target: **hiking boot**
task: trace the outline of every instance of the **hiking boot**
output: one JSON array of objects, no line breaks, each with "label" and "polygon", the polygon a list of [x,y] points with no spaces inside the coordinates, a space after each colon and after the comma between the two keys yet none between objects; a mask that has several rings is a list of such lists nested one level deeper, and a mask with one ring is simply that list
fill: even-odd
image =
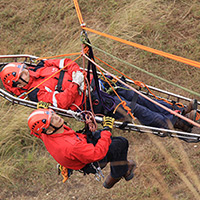
[{"label": "hiking boot", "polygon": [[128,163],[128,170],[126,174],[124,176],[125,180],[127,181],[131,180],[134,176],[134,173],[133,173],[136,168],[136,162],[132,160],[129,160]]},{"label": "hiking boot", "polygon": [[[192,128],[191,132],[196,134],[200,134],[200,128],[196,126],[192,126],[194,127]],[[195,117],[195,123],[196,121],[199,125],[200,123],[200,113],[198,112],[196,112]]]},{"label": "hiking boot", "polygon": [[[193,127],[193,125],[182,119],[178,118],[175,123],[174,126],[174,128],[177,128],[182,130],[186,132],[191,132],[191,130]],[[185,118],[186,117],[194,121],[195,121],[196,117],[196,115],[197,111],[195,110],[190,111],[189,113],[185,114]]]},{"label": "hiking boot", "polygon": [[184,116],[194,121],[196,121],[196,119],[197,111],[195,110],[193,110],[191,111]]},{"label": "hiking boot", "polygon": [[185,115],[193,110],[196,110],[197,108],[197,100],[195,99],[193,100],[190,101],[190,102],[183,111],[183,113],[181,114]]},{"label": "hiking boot", "polygon": [[103,184],[104,187],[108,189],[112,188],[117,182],[121,180],[121,176],[120,178],[114,178],[109,174],[106,179],[104,183]]}]

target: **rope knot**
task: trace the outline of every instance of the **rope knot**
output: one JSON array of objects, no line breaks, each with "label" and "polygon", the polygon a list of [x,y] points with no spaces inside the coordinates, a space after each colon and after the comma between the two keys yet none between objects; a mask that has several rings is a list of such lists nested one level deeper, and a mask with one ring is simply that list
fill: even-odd
[{"label": "rope knot", "polygon": [[145,87],[145,84],[140,81],[136,80],[134,82],[137,86],[141,87]]},{"label": "rope knot", "polygon": [[128,104],[124,101],[121,101],[115,108],[113,112],[115,114],[116,111],[121,104],[126,111],[127,109],[127,114],[129,114],[132,118],[133,119],[135,120],[135,118],[131,112],[131,109],[125,104]]}]

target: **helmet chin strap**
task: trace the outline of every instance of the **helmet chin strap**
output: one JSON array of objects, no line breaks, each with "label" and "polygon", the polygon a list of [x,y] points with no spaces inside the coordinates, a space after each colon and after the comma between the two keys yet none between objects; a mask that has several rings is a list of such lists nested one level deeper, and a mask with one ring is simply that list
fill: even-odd
[{"label": "helmet chin strap", "polygon": [[28,83],[28,82],[22,78],[20,76],[19,79],[26,83],[27,85]]},{"label": "helmet chin strap", "polygon": [[63,126],[63,123],[61,126],[57,127],[51,124],[49,125],[54,128],[54,131],[50,134],[47,135],[52,135],[53,134]]}]

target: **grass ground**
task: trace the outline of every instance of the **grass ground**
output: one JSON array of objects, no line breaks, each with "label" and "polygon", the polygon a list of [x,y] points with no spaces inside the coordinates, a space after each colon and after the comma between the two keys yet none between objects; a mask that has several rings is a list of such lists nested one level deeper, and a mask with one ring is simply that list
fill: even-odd
[{"label": "grass ground", "polygon": [[[29,135],[27,124],[27,116],[32,110],[21,106],[12,105],[1,98],[0,103],[0,121],[1,125],[0,136],[0,179],[1,183],[0,192],[0,199],[13,199],[17,200],[36,199],[52,200],[57,199],[114,199],[129,199],[166,200],[170,199],[191,200],[200,198],[200,163],[199,159],[200,151],[199,144],[186,143],[175,138],[160,138],[150,134],[142,134],[134,132],[125,132],[115,129],[113,134],[125,136],[130,142],[129,157],[135,160],[138,164],[135,174],[135,178],[129,182],[121,181],[112,190],[107,190],[102,187],[102,182],[97,182],[92,175],[84,177],[81,173],[75,172],[66,184],[62,184],[62,177],[57,175],[56,163],[46,151],[42,143]],[[160,50],[194,60],[199,61],[200,36],[199,32],[200,6],[199,1],[183,0],[118,0],[86,1],[80,0],[79,2],[83,17],[88,27],[128,40]],[[21,1],[1,0],[0,5],[0,54],[29,54],[43,57],[80,51],[80,28],[77,16],[74,8],[73,1],[58,0],[32,1]],[[199,69],[164,58],[102,37],[88,32],[92,44],[106,51],[139,67],[189,89],[199,93]],[[160,81],[133,68],[129,67],[94,49],[95,55],[101,58],[130,76],[134,79],[142,81],[147,84],[192,98],[196,97],[176,87]],[[75,130],[79,129],[82,125],[71,119],[66,119]],[[109,172],[109,166],[104,171],[105,177]],[[78,63],[82,65],[81,59]]]}]

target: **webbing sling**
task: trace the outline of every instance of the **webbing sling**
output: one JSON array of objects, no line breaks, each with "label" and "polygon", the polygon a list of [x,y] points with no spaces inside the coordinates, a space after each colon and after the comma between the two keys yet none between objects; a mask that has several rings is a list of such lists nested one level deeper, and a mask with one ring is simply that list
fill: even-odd
[{"label": "webbing sling", "polygon": [[[57,86],[57,90],[58,92],[62,92],[62,84],[64,76],[65,71],[63,69],[60,73]],[[59,65],[59,67],[60,69],[64,67],[64,60],[66,59],[61,59]]]},{"label": "webbing sling", "polygon": [[60,73],[57,86],[57,90],[58,92],[62,92],[62,84],[64,76],[65,71],[63,69]]},{"label": "webbing sling", "polygon": [[[99,86],[98,77],[96,69],[96,67],[92,62],[88,61],[88,71],[87,76],[89,84],[90,82],[90,67],[92,67],[93,78],[95,83],[96,88],[98,96],[101,102],[103,107],[104,107],[106,111],[110,111],[114,109],[115,105],[115,102],[113,98],[109,95],[101,90],[100,90]],[[94,57],[92,48],[90,45],[88,46],[89,50],[89,59],[90,57],[93,61],[94,59]],[[90,42],[88,38],[87,39],[89,44],[90,44]]]}]

